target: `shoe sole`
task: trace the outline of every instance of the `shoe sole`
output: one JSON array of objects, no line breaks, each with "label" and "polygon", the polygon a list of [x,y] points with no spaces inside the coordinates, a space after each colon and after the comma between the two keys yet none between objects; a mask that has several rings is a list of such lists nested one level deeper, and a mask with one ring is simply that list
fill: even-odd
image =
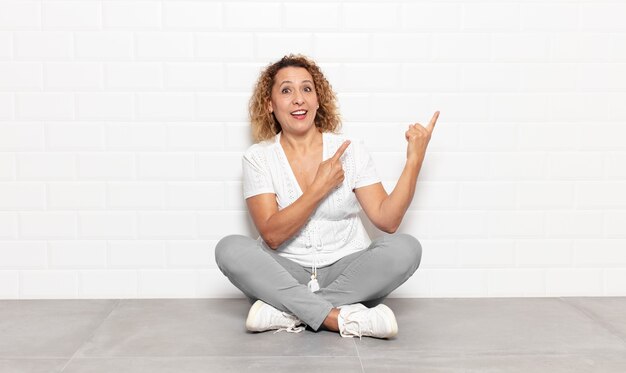
[{"label": "shoe sole", "polygon": [[257,300],[252,306],[249,311],[248,316],[246,322],[246,327],[248,331],[256,332],[259,331],[263,331],[254,327],[253,323],[256,317],[257,312],[263,307],[265,303],[261,300]]},{"label": "shoe sole", "polygon": [[387,306],[383,304],[380,304],[374,308],[379,308],[385,315],[387,320],[390,320],[390,323],[387,323],[391,330],[390,333],[389,333],[384,336],[378,338],[390,338],[396,336],[398,332],[398,325],[396,320],[395,315],[391,309]]}]

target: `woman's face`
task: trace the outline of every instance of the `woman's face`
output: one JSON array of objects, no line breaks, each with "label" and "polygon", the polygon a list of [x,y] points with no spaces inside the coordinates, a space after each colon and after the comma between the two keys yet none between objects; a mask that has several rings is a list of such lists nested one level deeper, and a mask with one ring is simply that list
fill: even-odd
[{"label": "woman's face", "polygon": [[274,79],[269,106],[269,110],[274,113],[283,130],[289,132],[302,134],[309,130],[315,126],[314,121],[319,104],[312,75],[304,68],[298,67],[287,67],[279,70]]}]

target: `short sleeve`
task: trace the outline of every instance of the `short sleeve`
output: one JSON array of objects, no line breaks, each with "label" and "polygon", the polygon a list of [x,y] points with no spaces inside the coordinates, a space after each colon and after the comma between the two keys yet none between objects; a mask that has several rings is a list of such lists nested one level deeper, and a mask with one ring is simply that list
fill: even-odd
[{"label": "short sleeve", "polygon": [[243,178],[243,192],[244,200],[255,195],[266,193],[275,193],[268,164],[263,153],[260,149],[252,147],[244,154],[242,162]]},{"label": "short sleeve", "polygon": [[362,141],[357,141],[358,146],[355,147],[355,161],[356,165],[355,184],[355,189],[380,182],[381,180],[377,173],[372,157],[367,151]]}]

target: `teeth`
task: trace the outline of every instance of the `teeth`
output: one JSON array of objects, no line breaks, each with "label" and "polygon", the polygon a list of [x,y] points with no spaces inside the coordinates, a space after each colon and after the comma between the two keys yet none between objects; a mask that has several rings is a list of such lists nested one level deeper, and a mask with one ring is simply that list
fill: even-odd
[{"label": "teeth", "polygon": [[307,112],[305,110],[302,110],[298,111],[292,112],[292,115],[303,115]]}]

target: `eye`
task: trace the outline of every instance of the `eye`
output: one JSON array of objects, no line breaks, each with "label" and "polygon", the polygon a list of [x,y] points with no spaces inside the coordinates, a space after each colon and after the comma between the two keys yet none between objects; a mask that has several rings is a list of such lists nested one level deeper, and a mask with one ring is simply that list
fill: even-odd
[{"label": "eye", "polygon": [[281,93],[285,94],[290,92],[290,89],[288,88],[283,88],[281,91]]},{"label": "eye", "polygon": [[312,92],[312,88],[310,87],[305,87],[304,90],[306,92]]}]

